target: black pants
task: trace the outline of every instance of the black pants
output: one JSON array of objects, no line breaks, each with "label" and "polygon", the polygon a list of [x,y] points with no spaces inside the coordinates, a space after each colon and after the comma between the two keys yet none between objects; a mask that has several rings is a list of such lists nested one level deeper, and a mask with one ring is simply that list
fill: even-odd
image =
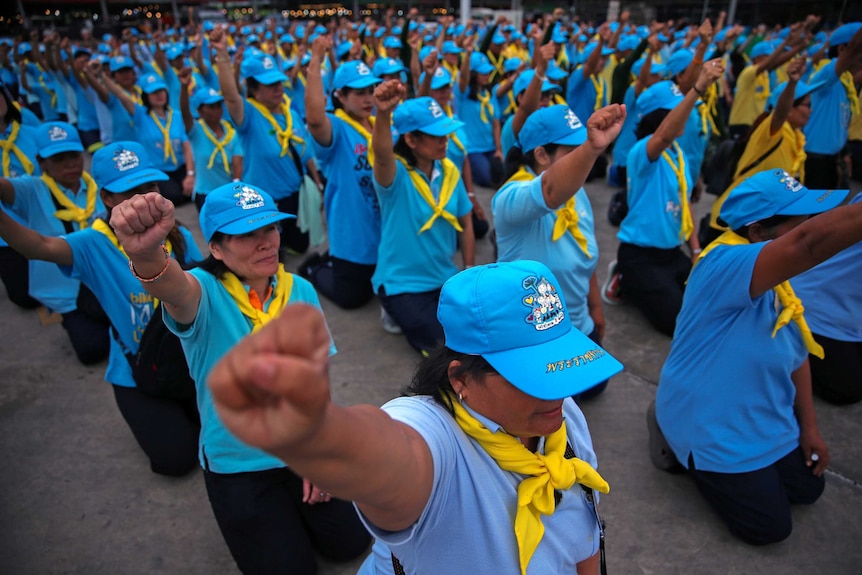
[{"label": "black pants", "polygon": [[424,355],[438,347],[444,340],[443,329],[437,318],[437,310],[441,289],[419,293],[407,293],[389,296],[381,285],[378,296],[384,309],[401,328],[409,344],[415,349]]},{"label": "black pants", "polygon": [[822,360],[813,355],[809,355],[812,377],[813,390],[816,395],[828,402],[837,405],[847,405],[862,401],[862,342],[851,342],[836,340],[820,335],[814,334],[815,339],[824,349],[826,357]]},{"label": "black pants", "polygon": [[668,249],[648,248],[622,242],[618,248],[617,271],[622,274],[621,285],[623,297],[639,308],[653,326],[662,333],[672,337],[675,327],[676,318],[681,308],[685,284],[691,269],[691,259],[678,248]]},{"label": "black pants", "polygon": [[740,125],[729,125],[728,129],[730,137],[736,140],[743,138],[747,134],[751,127],[750,125]]},{"label": "black pants", "polygon": [[286,467],[264,471],[232,474],[219,474],[204,470],[207,493],[217,522],[230,551],[241,572],[247,575],[272,574],[310,575],[318,572],[314,551],[331,561],[348,561],[357,557],[367,549],[371,539],[362,525],[352,504],[338,499],[311,505],[302,502],[302,479]]},{"label": "black pants", "polygon": [[32,309],[39,306],[39,302],[29,295],[29,269],[28,260],[18,252],[9,246],[1,246],[0,251],[0,279],[3,283],[10,301],[23,309]]},{"label": "black pants", "polygon": [[825,155],[808,153],[806,158],[805,167],[805,186],[811,189],[837,189],[839,182],[838,161],[840,156],[836,155]]},{"label": "black pants", "polygon": [[[309,245],[309,235],[305,232],[301,232],[297,224],[296,218],[282,220],[280,223],[281,227],[281,248],[289,250],[299,254],[305,253],[308,249]],[[277,201],[277,207],[280,212],[296,215],[298,213],[299,201],[299,192],[290,195]]]},{"label": "black pants", "polygon": [[327,298],[343,309],[355,309],[363,306],[371,300],[374,294],[371,282],[371,278],[375,270],[375,265],[360,264],[326,254],[309,267],[307,271],[309,279],[318,291]]},{"label": "black pants", "polygon": [[788,454],[767,467],[749,473],[720,473],[695,470],[690,457],[689,473],[694,479],[699,490],[728,527],[733,535],[746,542],[755,545],[774,543],[787,538],[792,531],[791,504],[810,504],[816,501],[822,493],[825,485],[824,478],[815,476],[807,465],[801,448],[797,447]]},{"label": "black pants", "polygon": [[100,362],[108,356],[110,346],[109,339],[109,328],[102,322],[89,316],[80,310],[75,310],[62,314],[62,326],[66,331],[78,359],[83,365],[89,365]]},{"label": "black pants", "polygon": [[136,388],[129,388],[113,385],[114,395],[118,407],[138,443],[150,461],[151,470],[155,473],[170,476],[181,476],[190,472],[198,466],[197,452],[200,421],[194,399],[180,400],[172,400],[152,397],[145,394]]},{"label": "black pants", "polygon": [[190,197],[184,194],[182,184],[186,174],[185,163],[173,171],[164,172],[169,176],[169,180],[158,183],[161,194],[168,199],[178,207],[190,201]]}]

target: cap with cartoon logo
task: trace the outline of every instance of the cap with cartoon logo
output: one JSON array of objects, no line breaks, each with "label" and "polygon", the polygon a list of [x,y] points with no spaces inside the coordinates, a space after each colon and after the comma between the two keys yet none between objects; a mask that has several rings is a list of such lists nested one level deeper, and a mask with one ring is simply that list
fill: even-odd
[{"label": "cap with cartoon logo", "polygon": [[65,122],[54,121],[44,123],[38,126],[36,130],[36,144],[38,148],[38,155],[42,158],[49,158],[55,155],[65,152],[83,152],[84,150],[78,131],[74,126]]},{"label": "cap with cartoon logo", "polygon": [[231,236],[250,232],[279,221],[297,217],[279,211],[275,202],[269,194],[257,187],[240,181],[223,185],[208,193],[206,201],[200,212],[200,225],[205,241],[209,242],[217,231]]},{"label": "cap with cartoon logo", "polygon": [[560,145],[577,146],[582,144],[586,141],[588,133],[586,128],[574,112],[567,105],[554,105],[537,111],[530,115],[524,125],[518,137],[519,145],[523,152],[526,153],[538,147],[553,143]]},{"label": "cap with cartoon logo", "polygon": [[126,192],[142,184],[159,181],[166,181],[170,178],[163,172],[152,167],[146,152],[141,144],[131,141],[122,141],[112,143],[97,150],[93,156],[92,163],[92,176],[100,188],[112,193],[121,193]]},{"label": "cap with cartoon logo", "polygon": [[375,85],[382,81],[372,73],[372,71],[364,62],[356,60],[343,63],[337,68],[333,81],[333,90],[339,90],[346,87],[353,89],[360,89]]},{"label": "cap with cartoon logo", "polygon": [[456,131],[465,124],[460,121],[448,117],[435,99],[427,96],[407,100],[395,109],[393,116],[393,125],[396,131],[401,134],[417,131],[433,136],[446,136]]},{"label": "cap with cartoon logo", "polygon": [[260,53],[250,57],[247,53],[240,66],[241,76],[245,79],[252,78],[260,84],[267,85],[286,81],[287,77],[280,71],[274,58],[266,54]]}]

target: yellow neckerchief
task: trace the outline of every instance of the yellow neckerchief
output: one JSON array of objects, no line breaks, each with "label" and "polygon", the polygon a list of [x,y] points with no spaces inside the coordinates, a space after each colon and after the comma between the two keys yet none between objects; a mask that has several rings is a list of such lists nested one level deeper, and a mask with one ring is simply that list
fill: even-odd
[{"label": "yellow neckerchief", "polygon": [[444,158],[441,162],[443,173],[443,180],[439,200],[435,201],[430,185],[415,168],[409,166],[403,158],[396,156],[396,158],[406,169],[414,187],[425,202],[432,208],[434,212],[416,234],[419,235],[431,228],[437,218],[441,217],[451,225],[459,232],[463,230],[456,216],[445,210],[446,206],[451,198],[460,180],[460,174],[456,167],[448,158]]},{"label": "yellow neckerchief", "polygon": [[853,79],[853,74],[848,70],[841,74],[840,81],[845,89],[851,112],[852,115],[860,115],[860,104],[857,92],[856,91]]},{"label": "yellow neckerchief", "polygon": [[604,97],[605,93],[605,82],[603,78],[597,74],[592,74],[590,79],[596,92],[596,97],[594,105],[594,112],[605,106],[605,101]]},{"label": "yellow neckerchief", "polygon": [[11,157],[10,152],[14,154],[21,163],[27,174],[32,174],[35,168],[33,163],[15,143],[21,128],[21,124],[14,120],[12,123],[9,137],[4,140],[0,138],[0,146],[2,146],[2,175],[7,178],[11,177],[10,173]]},{"label": "yellow neckerchief", "polygon": [[592,260],[592,256],[589,252],[587,238],[579,227],[579,216],[576,207],[576,201],[573,195],[562,207],[556,210],[556,219],[553,230],[552,237],[552,241],[557,241],[568,231],[574,238],[578,246],[585,255]]},{"label": "yellow neckerchief", "polygon": [[164,153],[163,161],[167,162],[170,159],[175,166],[179,165],[172,143],[170,135],[170,131],[172,124],[173,115],[170,109],[166,109],[166,124],[163,125],[155,112],[151,110],[149,114],[155,125],[162,135],[163,139]]},{"label": "yellow neckerchief", "polygon": [[521,165],[517,171],[503,184],[505,185],[511,182],[528,181],[532,181],[537,176],[530,169],[523,165]]},{"label": "yellow neckerchief", "polygon": [[297,73],[297,78],[304,88],[307,84],[307,80],[305,75],[302,71]]},{"label": "yellow neckerchief", "polygon": [[280,125],[276,120],[271,112],[262,104],[252,98],[248,98],[248,103],[253,107],[270,123],[274,130],[281,149],[280,157],[284,157],[289,150],[289,145],[292,140],[299,144],[305,144],[304,140],[293,133],[292,124],[293,120],[290,108],[290,102],[288,97],[284,95],[280,108],[281,113],[285,118],[286,127],[283,130]]},{"label": "yellow neckerchief", "polygon": [[567,103],[565,99],[562,95],[558,93],[554,93],[552,100],[554,104],[558,104],[567,105]]},{"label": "yellow neckerchief", "polygon": [[444,68],[449,72],[453,83],[455,82],[458,77],[459,71],[459,67],[455,65],[450,64],[444,60],[443,63]]},{"label": "yellow neckerchief", "polygon": [[45,173],[41,174],[41,179],[49,189],[51,193],[57,201],[64,209],[59,210],[54,213],[55,217],[63,221],[78,223],[80,229],[85,229],[88,225],[89,219],[93,214],[95,210],[98,193],[98,186],[88,172],[82,172],[82,178],[86,185],[86,205],[83,209],[77,205],[61,190],[56,182],[52,177]]},{"label": "yellow neckerchief", "polygon": [[564,70],[569,70],[569,60],[566,48],[565,46],[562,46],[556,58],[556,61],[560,68]]},{"label": "yellow neckerchief", "polygon": [[489,78],[489,82],[493,83],[495,77],[500,76],[502,77],[504,73],[504,66],[505,58],[501,53],[499,57],[494,56],[493,52],[489,49],[486,53],[487,57],[494,67],[494,69],[491,74]]},{"label": "yellow neckerchief", "polygon": [[544,453],[532,452],[523,445],[519,439],[501,430],[494,433],[473,416],[452,396],[451,403],[458,426],[484,450],[503,470],[525,476],[517,487],[518,505],[514,523],[514,528],[518,546],[520,574],[526,574],[528,565],[544,534],[542,516],[551,516],[556,509],[555,492],[568,490],[578,483],[602,493],[609,493],[609,485],[589,463],[577,458],[565,459],[565,453],[568,442],[566,422],[555,432],[545,437]]},{"label": "yellow neckerchief", "polygon": [[[373,166],[374,157],[372,145],[372,135],[365,127],[354,119],[342,109],[340,108],[335,110],[335,116],[346,123],[362,136],[365,138],[366,142],[368,164]],[[368,120],[372,127],[373,128],[375,121],[375,116],[369,116]]]},{"label": "yellow neckerchief", "polygon": [[[810,353],[821,359],[825,357],[824,349],[816,342],[804,317],[804,308],[801,301],[795,294],[789,281],[784,281],[773,288],[777,295],[782,307],[772,333],[773,339],[779,330],[793,320],[799,328],[806,348]],[[720,245],[734,246],[739,245],[749,245],[750,241],[732,231],[728,230],[707,246],[701,253],[695,263],[696,266],[711,250]]]},{"label": "yellow neckerchief", "polygon": [[477,94],[477,98],[480,103],[480,117],[483,123],[490,124],[494,117],[494,108],[492,103],[491,105],[491,94],[487,89]]},{"label": "yellow neckerchief", "polygon": [[212,170],[217,153],[222,155],[221,156],[224,169],[227,174],[231,174],[228,158],[225,148],[232,140],[235,135],[235,131],[231,124],[223,119],[220,121],[225,134],[221,142],[210,129],[202,118],[198,122],[205,136],[213,144],[214,149],[209,159],[207,168]]},{"label": "yellow neckerchief", "polygon": [[[756,75],[755,80],[755,98],[759,100],[766,101],[771,96],[769,74],[768,72],[764,72]],[[757,88],[763,88],[760,90]]]},{"label": "yellow neckerchief", "polygon": [[688,192],[688,184],[686,176],[686,167],[684,155],[679,145],[674,141],[672,145],[677,157],[677,163],[675,164],[667,150],[662,151],[662,157],[672,169],[677,178],[679,189],[680,199],[681,221],[680,238],[685,241],[689,240],[694,228],[689,207]]},{"label": "yellow neckerchief", "polygon": [[512,89],[506,92],[508,103],[503,113],[506,115],[514,114],[517,110],[518,106],[516,101]]},{"label": "yellow neckerchief", "polygon": [[269,311],[264,311],[256,308],[251,304],[248,292],[236,275],[231,272],[226,272],[220,279],[221,283],[234,300],[242,314],[246,316],[252,323],[252,333],[257,331],[270,321],[278,317],[287,304],[291,294],[293,281],[293,276],[285,271],[283,264],[279,264],[278,272],[276,274],[276,284],[273,292],[272,301],[269,306]]},{"label": "yellow neckerchief", "polygon": [[[123,247],[118,240],[113,230],[106,221],[101,218],[98,218],[92,222],[92,229],[106,236],[111,242],[122,254],[128,258],[127,254]],[[171,242],[166,239],[164,243],[169,252],[173,253]]]},{"label": "yellow neckerchief", "polygon": [[717,110],[718,92],[717,83],[712,83],[702,98],[703,104],[699,108],[702,124],[702,134],[709,134],[720,135],[715,119],[717,115]]},{"label": "yellow neckerchief", "polygon": [[819,71],[822,67],[829,63],[830,63],[830,59],[824,58],[820,59],[817,63],[813,64],[813,72],[815,73]]},{"label": "yellow neckerchief", "polygon": [[[449,134],[449,140],[466,156],[467,153],[466,148],[457,135],[457,132],[453,132]],[[450,104],[449,106],[448,104],[443,108],[448,117],[453,118],[453,111]]]},{"label": "yellow neckerchief", "polygon": [[121,87],[126,94],[134,103],[138,105],[143,106],[143,102],[141,94],[142,94],[142,90],[137,86],[135,86],[133,91],[128,91]]},{"label": "yellow neckerchief", "polygon": [[164,72],[155,60],[152,60],[150,63],[153,70],[159,77],[164,78]]},{"label": "yellow neckerchief", "polygon": [[35,63],[35,64],[40,73],[39,76],[39,81],[41,88],[51,97],[50,106],[52,108],[56,108],[57,102],[57,96],[56,91],[49,89],[46,84],[43,76],[47,73],[39,62]]},{"label": "yellow neckerchief", "polygon": [[374,53],[374,51],[372,47],[367,44],[362,44],[362,48],[366,59],[370,58]]}]

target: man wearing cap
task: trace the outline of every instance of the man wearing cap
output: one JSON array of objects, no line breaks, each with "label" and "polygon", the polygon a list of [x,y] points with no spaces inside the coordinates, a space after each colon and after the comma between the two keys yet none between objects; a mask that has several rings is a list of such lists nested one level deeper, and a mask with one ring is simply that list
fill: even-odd
[{"label": "man wearing cap", "polygon": [[[121,102],[108,88],[104,80],[108,77],[104,75],[101,63],[93,60],[84,68],[89,84],[95,91],[100,99],[106,106],[110,114],[112,132],[110,141],[135,141],[137,137],[133,116],[126,109]],[[109,65],[110,79],[124,91],[130,100],[142,105],[141,92],[137,84],[137,73],[131,59],[125,56],[118,56],[110,59]]]},{"label": "man wearing cap", "polygon": [[566,100],[578,118],[588,118],[596,111],[607,105],[610,100],[609,86],[601,74],[604,67],[607,56],[613,54],[613,49],[604,47],[611,35],[610,27],[605,24],[600,28],[598,41],[586,47],[586,61],[572,72],[568,81]]},{"label": "man wearing cap", "polygon": [[730,229],[704,249],[691,274],[669,354],[662,371],[655,403],[656,422],[651,422],[651,443],[660,443],[662,433],[678,463],[688,470],[701,492],[735,537],[756,546],[786,539],[792,530],[791,504],[810,504],[817,500],[824,488],[823,473],[829,464],[829,450],[818,430],[814,411],[808,353],[823,358],[823,348],[814,340],[805,316],[803,304],[788,281],[862,239],[862,202],[838,208],[848,191],[808,189],[781,169],[758,172],[733,189],[721,209],[721,217]]},{"label": "man wearing cap", "polygon": [[856,22],[839,27],[832,33],[829,43],[829,62],[822,67],[808,81],[812,84],[823,83],[822,89],[812,94],[811,103],[811,118],[804,131],[806,139],[806,183],[818,188],[836,188],[839,182],[837,165],[839,156],[846,144],[851,117],[862,113],[853,77],[862,67],[862,23]]},{"label": "man wearing cap", "polygon": [[[90,175],[83,171],[83,147],[76,129],[66,122],[49,122],[40,126],[35,133],[39,164],[43,173],[41,177],[23,176],[10,179],[0,178],[0,199],[4,208],[19,216],[26,226],[44,235],[55,237],[88,227],[96,215],[105,209],[99,194],[97,184]],[[94,309],[78,309],[80,282],[64,276],[53,264],[39,261],[30,261],[30,294],[49,309],[63,315],[63,323],[79,361],[87,365],[99,362],[108,355],[108,328],[97,302],[89,297],[87,303],[95,303]]]},{"label": "man wearing cap", "polygon": [[[547,267],[533,260],[478,266],[454,276],[443,286],[436,314],[445,331],[445,344],[419,365],[405,397],[392,400],[381,409],[364,406],[342,408],[330,402],[325,352],[327,343],[323,320],[316,310],[298,306],[232,350],[214,369],[209,380],[219,414],[236,436],[276,454],[329,491],[355,500],[363,521],[379,541],[359,573],[407,572],[462,573],[466,564],[475,575],[510,573],[593,573],[599,570],[601,523],[596,511],[597,492],[608,493],[609,486],[595,469],[597,462],[583,414],[569,397],[622,370],[621,364],[571,326],[558,282]],[[258,397],[265,387],[268,398],[277,397],[282,414]],[[303,418],[294,426],[274,425],[300,411]]]}]

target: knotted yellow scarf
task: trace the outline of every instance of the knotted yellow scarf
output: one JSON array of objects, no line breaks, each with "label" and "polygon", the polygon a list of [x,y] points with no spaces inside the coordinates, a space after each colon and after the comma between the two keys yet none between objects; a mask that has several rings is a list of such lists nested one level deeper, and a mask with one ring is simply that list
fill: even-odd
[{"label": "knotted yellow scarf", "polygon": [[213,144],[214,148],[207,166],[208,170],[213,168],[215,159],[217,154],[221,155],[222,162],[224,169],[227,174],[231,174],[231,171],[227,154],[225,147],[231,142],[235,135],[235,131],[229,122],[221,119],[221,125],[224,131],[223,139],[220,141],[210,129],[202,118],[198,122],[205,136]]},{"label": "knotted yellow scarf", "polygon": [[307,79],[304,73],[298,71],[297,78],[304,88],[307,84]]},{"label": "knotted yellow scarf", "polygon": [[441,217],[451,225],[459,232],[463,230],[456,216],[444,209],[452,196],[460,179],[460,174],[457,168],[448,158],[444,158],[441,162],[443,173],[443,180],[439,200],[435,200],[429,184],[415,168],[409,166],[403,158],[396,156],[396,158],[406,169],[413,185],[423,199],[433,209],[433,214],[420,229],[417,235],[421,234],[431,228],[437,218]]},{"label": "knotted yellow scarf", "polygon": [[[291,295],[293,280],[293,276],[285,271],[283,264],[279,264],[272,300],[267,311],[257,309],[250,303],[249,294],[236,275],[231,272],[226,272],[220,280],[226,290],[234,300],[242,313],[252,322],[252,332],[255,332],[272,320],[278,317],[287,304]],[[258,294],[262,299],[267,294]]]},{"label": "knotted yellow scarf", "polygon": [[688,193],[688,182],[686,176],[686,167],[684,155],[679,145],[673,141],[673,148],[676,153],[678,162],[675,164],[667,150],[662,152],[662,157],[672,169],[677,178],[679,187],[681,219],[680,239],[686,241],[689,239],[693,231],[694,227],[689,206]]},{"label": "knotted yellow scarf", "polygon": [[556,62],[562,70],[569,71],[569,60],[567,52],[565,46],[561,46],[560,50],[556,58]]},{"label": "knotted yellow scarf", "polygon": [[35,168],[33,163],[15,143],[21,128],[21,124],[17,122],[12,122],[10,134],[6,140],[0,139],[0,146],[2,146],[2,176],[7,178],[11,177],[10,171],[11,159],[10,152],[15,155],[28,175],[33,173]]},{"label": "knotted yellow scarf", "polygon": [[35,64],[40,73],[39,78],[40,87],[50,96],[50,105],[51,109],[56,108],[58,98],[56,92],[47,87],[44,77],[47,73],[42,66],[38,63]]},{"label": "knotted yellow scarf", "polygon": [[[824,349],[816,342],[804,317],[804,308],[801,301],[795,294],[789,281],[784,281],[773,288],[782,307],[772,332],[773,339],[779,330],[789,324],[791,320],[795,322],[800,330],[804,344],[809,353],[821,359],[825,357]],[[720,245],[734,246],[739,245],[749,245],[750,241],[732,231],[728,230],[711,243],[704,249],[695,262],[695,266],[713,249]]]},{"label": "knotted yellow scarf", "polygon": [[574,196],[567,201],[565,205],[556,211],[556,219],[553,230],[552,237],[552,241],[558,241],[568,230],[574,238],[578,246],[589,259],[593,259],[588,249],[588,241],[586,237],[579,227],[579,216],[576,207],[576,202]]},{"label": "knotted yellow scarf", "polygon": [[567,103],[565,99],[561,94],[555,93],[552,98],[552,100],[555,105],[559,104],[563,105],[567,105]]},{"label": "knotted yellow scarf", "polygon": [[851,112],[851,115],[856,115],[860,114],[860,104],[857,92],[856,91],[853,79],[853,74],[848,70],[841,74],[840,79],[841,84],[844,86],[849,103]]},{"label": "knotted yellow scarf", "polygon": [[508,115],[513,114],[517,111],[518,105],[516,101],[512,90],[507,91],[507,97],[508,103],[505,109],[504,114]]},{"label": "knotted yellow scarf", "polygon": [[459,67],[455,65],[450,64],[444,60],[443,63],[444,68],[450,73],[451,79],[450,85],[454,85],[458,77],[459,71]]},{"label": "knotted yellow scarf", "polygon": [[596,97],[593,111],[597,111],[606,105],[605,100],[605,79],[593,73],[590,78],[596,93]]},{"label": "knotted yellow scarf", "polygon": [[46,185],[56,200],[64,209],[59,210],[54,213],[55,217],[63,221],[78,223],[80,229],[85,229],[89,224],[89,218],[94,214],[98,192],[98,186],[88,172],[82,172],[82,178],[86,185],[86,206],[82,208],[75,204],[59,187],[55,180],[47,174],[43,173],[40,178]]},{"label": "knotted yellow scarf", "polygon": [[293,120],[290,108],[290,99],[285,95],[280,106],[280,112],[285,118],[285,123],[286,127],[282,129],[280,125],[270,111],[264,106],[253,98],[248,98],[248,103],[258,111],[272,126],[277,137],[278,142],[281,148],[280,156],[283,157],[289,152],[289,146],[291,141],[304,145],[304,140],[293,133],[292,124]]},{"label": "knotted yellow scarf", "polygon": [[498,74],[502,77],[504,73],[504,66],[505,58],[502,54],[498,57],[495,56],[491,50],[488,50],[486,54],[489,60],[495,68],[489,77],[489,82],[493,83]]},{"label": "knotted yellow scarf", "polygon": [[494,107],[491,103],[491,95],[489,91],[485,90],[477,94],[477,98],[480,103],[480,117],[483,123],[489,124],[494,118]]},{"label": "knotted yellow scarf", "polygon": [[[335,110],[335,116],[345,122],[357,132],[366,139],[366,143],[368,164],[373,166],[374,158],[372,143],[372,135],[365,127],[354,119],[342,109],[340,108]],[[373,129],[376,120],[375,116],[369,116],[368,120]]]},{"label": "knotted yellow scarf", "polygon": [[167,162],[169,159],[175,166],[179,166],[176,154],[173,147],[170,132],[172,124],[173,115],[170,110],[166,110],[166,123],[162,124],[158,116],[151,110],[148,114],[161,134],[163,139],[164,154],[163,161]]},{"label": "knotted yellow scarf", "polygon": [[551,516],[555,510],[555,490],[566,491],[578,483],[603,493],[609,493],[609,485],[591,465],[578,458],[566,459],[564,455],[568,441],[565,420],[558,430],[545,438],[544,454],[531,452],[517,438],[502,431],[493,433],[467,411],[453,396],[452,403],[456,421],[461,429],[481,446],[497,463],[504,470],[527,476],[518,485],[518,506],[514,526],[519,552],[520,572],[525,575],[528,565],[544,534],[542,515]]},{"label": "knotted yellow scarf", "polygon": [[702,124],[701,125],[703,134],[708,134],[721,135],[715,120],[718,112],[717,106],[718,98],[718,89],[716,83],[712,83],[707,90],[704,96],[702,97],[703,103],[699,108],[700,115]]},{"label": "knotted yellow scarf", "polygon": [[134,103],[138,105],[143,106],[142,91],[139,86],[135,86],[133,91],[128,91],[123,88],[127,95]]},{"label": "knotted yellow scarf", "polygon": [[517,171],[506,181],[504,185],[512,182],[525,181],[529,181],[533,180],[536,176],[530,169],[523,165],[521,165]]}]

